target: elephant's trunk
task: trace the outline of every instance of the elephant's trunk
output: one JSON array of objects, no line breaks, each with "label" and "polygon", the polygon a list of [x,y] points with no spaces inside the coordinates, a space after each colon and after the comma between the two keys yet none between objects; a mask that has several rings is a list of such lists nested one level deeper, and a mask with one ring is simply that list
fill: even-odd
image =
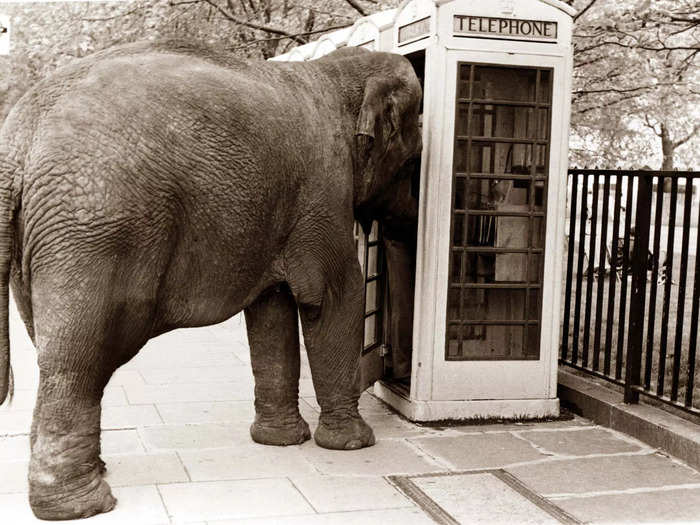
[{"label": "elephant's trunk", "polygon": [[10,357],[9,326],[9,282],[12,251],[12,227],[11,222],[13,214],[12,195],[11,189],[12,185],[11,170],[8,174],[0,165],[0,404],[4,403],[9,393],[10,401],[13,395],[13,384]]}]

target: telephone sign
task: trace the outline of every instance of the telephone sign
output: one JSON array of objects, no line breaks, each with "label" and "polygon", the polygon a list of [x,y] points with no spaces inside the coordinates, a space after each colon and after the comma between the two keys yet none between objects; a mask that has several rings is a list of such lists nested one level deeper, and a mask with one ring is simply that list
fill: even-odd
[{"label": "telephone sign", "polygon": [[461,15],[454,15],[454,36],[519,39],[556,42],[557,37],[557,22],[550,21],[528,20]]}]

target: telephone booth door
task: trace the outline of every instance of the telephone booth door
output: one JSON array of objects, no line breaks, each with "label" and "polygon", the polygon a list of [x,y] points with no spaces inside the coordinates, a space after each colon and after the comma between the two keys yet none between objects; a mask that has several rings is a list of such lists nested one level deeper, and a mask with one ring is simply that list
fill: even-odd
[{"label": "telephone booth door", "polygon": [[540,352],[539,327],[543,270],[552,78],[551,68],[491,65],[460,62],[458,68],[449,274],[446,360],[537,360]]}]

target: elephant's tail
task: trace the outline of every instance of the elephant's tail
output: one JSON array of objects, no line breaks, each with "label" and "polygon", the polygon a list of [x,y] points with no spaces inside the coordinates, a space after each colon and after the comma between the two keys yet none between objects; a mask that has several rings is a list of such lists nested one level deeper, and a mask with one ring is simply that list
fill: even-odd
[{"label": "elephant's tail", "polygon": [[9,323],[9,283],[13,236],[12,223],[15,208],[13,200],[13,178],[16,174],[14,170],[0,158],[0,404],[4,403],[8,395],[11,402],[13,395],[13,377],[10,359]]}]

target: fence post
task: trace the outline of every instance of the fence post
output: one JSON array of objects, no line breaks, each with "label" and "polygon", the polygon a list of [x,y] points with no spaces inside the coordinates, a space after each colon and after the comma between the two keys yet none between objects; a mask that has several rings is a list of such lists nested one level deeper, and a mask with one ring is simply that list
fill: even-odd
[{"label": "fence post", "polygon": [[[635,235],[634,250],[632,256],[632,283],[630,303],[630,317],[628,329],[625,382],[625,403],[639,403],[639,392],[636,387],[641,386],[641,372],[642,352],[644,336],[644,317],[646,301],[646,288],[650,222],[651,214],[653,174],[641,174],[638,178],[637,199],[635,217]],[[627,191],[633,191],[633,185],[629,183]]]}]

